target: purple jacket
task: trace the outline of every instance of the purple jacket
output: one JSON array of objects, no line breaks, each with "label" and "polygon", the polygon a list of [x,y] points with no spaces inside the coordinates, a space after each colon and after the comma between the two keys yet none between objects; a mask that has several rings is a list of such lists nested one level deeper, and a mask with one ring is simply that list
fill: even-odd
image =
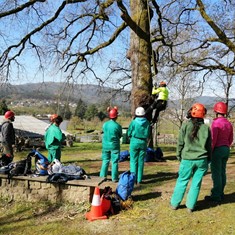
[{"label": "purple jacket", "polygon": [[233,127],[231,123],[224,117],[218,117],[213,120],[211,127],[212,145],[212,150],[216,147],[222,146],[226,146],[230,147],[232,145],[233,141]]}]

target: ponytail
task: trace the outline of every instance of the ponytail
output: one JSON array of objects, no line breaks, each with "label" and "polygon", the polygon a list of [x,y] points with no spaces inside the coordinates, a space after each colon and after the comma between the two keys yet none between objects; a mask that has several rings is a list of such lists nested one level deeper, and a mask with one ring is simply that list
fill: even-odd
[{"label": "ponytail", "polygon": [[191,118],[193,124],[193,128],[191,133],[189,137],[191,142],[192,142],[196,139],[198,139],[198,138],[197,134],[199,129],[200,129],[201,124],[205,123],[204,122],[204,119],[202,118]]}]

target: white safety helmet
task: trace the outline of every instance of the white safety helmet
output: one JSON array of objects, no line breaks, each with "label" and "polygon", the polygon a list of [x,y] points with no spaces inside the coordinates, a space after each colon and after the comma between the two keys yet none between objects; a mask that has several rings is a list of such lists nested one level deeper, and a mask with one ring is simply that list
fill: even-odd
[{"label": "white safety helmet", "polygon": [[137,116],[144,116],[145,114],[145,109],[142,107],[138,107],[137,109],[136,107],[135,114]]}]

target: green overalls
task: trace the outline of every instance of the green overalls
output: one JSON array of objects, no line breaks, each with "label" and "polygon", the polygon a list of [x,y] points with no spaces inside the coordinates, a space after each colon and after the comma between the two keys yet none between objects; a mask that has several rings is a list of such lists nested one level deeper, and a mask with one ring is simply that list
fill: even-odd
[{"label": "green overalls", "polygon": [[118,177],[119,175],[118,170],[118,166],[120,151],[120,139],[122,136],[122,129],[121,125],[116,122],[115,120],[111,119],[103,124],[103,128],[102,149],[102,164],[100,172],[100,177],[106,177],[108,173],[108,169],[110,161],[111,159],[112,167],[112,180],[114,181],[118,181]]},{"label": "green overalls", "polygon": [[64,135],[58,125],[52,124],[47,130],[44,137],[45,141],[46,148],[48,151],[48,158],[49,162],[53,162],[56,158],[57,159],[60,161],[61,157],[61,145],[62,143],[65,139],[65,135]]},{"label": "green overalls", "polygon": [[180,162],[179,170],[178,174],[179,174],[174,190],[171,200],[171,207],[177,208],[180,204],[183,199],[188,184],[190,179],[192,178],[191,184],[187,196],[186,203],[186,207],[191,210],[193,210],[196,204],[199,194],[201,186],[202,178],[206,174],[208,167],[208,161],[211,156],[211,135],[210,130],[208,126],[202,123],[201,124],[196,137],[192,142],[189,137],[191,136],[193,125],[191,120],[183,124],[180,130],[177,146],[177,152],[176,156]]},{"label": "green overalls", "polygon": [[137,184],[142,182],[144,167],[144,159],[146,155],[147,143],[150,133],[150,124],[148,120],[144,117],[136,117],[136,118],[132,120],[128,128],[128,132],[127,133],[130,139],[130,171],[136,175],[136,180]]}]

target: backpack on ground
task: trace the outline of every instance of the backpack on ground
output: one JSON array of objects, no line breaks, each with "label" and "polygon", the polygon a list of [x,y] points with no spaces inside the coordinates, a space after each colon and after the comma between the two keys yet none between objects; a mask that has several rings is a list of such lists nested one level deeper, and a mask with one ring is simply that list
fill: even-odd
[{"label": "backpack on ground", "polygon": [[66,183],[69,179],[68,175],[67,175],[63,173],[54,173],[50,175],[49,175],[46,180],[46,182],[51,183]]},{"label": "backpack on ground", "polygon": [[145,162],[154,162],[155,160],[155,153],[154,149],[148,147],[146,150],[146,155],[144,159]]},{"label": "backpack on ground", "polygon": [[26,157],[28,158],[12,163],[13,167],[9,172],[9,176],[11,177],[14,176],[23,175],[32,174],[32,170],[31,169],[32,165],[31,161],[32,155],[31,153]]},{"label": "backpack on ground", "polygon": [[156,147],[158,148],[155,150],[151,148],[148,147],[146,151],[146,155],[144,159],[145,162],[162,162],[166,160],[163,157],[163,153],[160,147]]},{"label": "backpack on ground", "polygon": [[1,158],[0,159],[0,167],[5,166],[6,166],[13,161],[13,157],[11,156],[6,155],[8,154],[2,154]]},{"label": "backpack on ground", "polygon": [[124,150],[126,151],[121,151],[120,154],[119,158],[119,162],[127,161],[129,158],[130,154],[128,150]]},{"label": "backpack on ground", "polygon": [[103,214],[108,215],[113,215],[118,214],[121,210],[121,201],[118,195],[114,192],[113,192],[111,187],[107,186],[108,187],[105,187],[101,196],[101,205]]},{"label": "backpack on ground", "polygon": [[160,162],[159,161],[161,162],[166,161],[163,157],[163,153],[160,147],[157,147],[156,151],[155,149],[155,157],[156,161]]},{"label": "backpack on ground", "polygon": [[8,163],[10,164],[0,167],[0,174],[9,174],[10,170],[14,167],[13,164],[14,163]]},{"label": "backpack on ground", "polygon": [[67,175],[69,181],[70,180],[76,180],[85,179],[89,178],[85,171],[82,167],[74,165],[75,164],[64,165],[57,159],[55,159],[50,166],[48,170],[48,173],[49,175],[59,173]]},{"label": "backpack on ground", "polygon": [[48,159],[42,154],[39,152],[35,150],[32,150],[31,154],[35,157],[35,165],[36,171],[35,169],[35,174],[42,175],[48,175],[48,168],[49,164],[50,164]]},{"label": "backpack on ground", "polygon": [[120,198],[124,201],[128,199],[128,197],[130,197],[134,187],[135,179],[135,174],[130,172],[131,171],[127,171],[123,173],[120,176],[117,188],[116,187],[116,192]]}]

